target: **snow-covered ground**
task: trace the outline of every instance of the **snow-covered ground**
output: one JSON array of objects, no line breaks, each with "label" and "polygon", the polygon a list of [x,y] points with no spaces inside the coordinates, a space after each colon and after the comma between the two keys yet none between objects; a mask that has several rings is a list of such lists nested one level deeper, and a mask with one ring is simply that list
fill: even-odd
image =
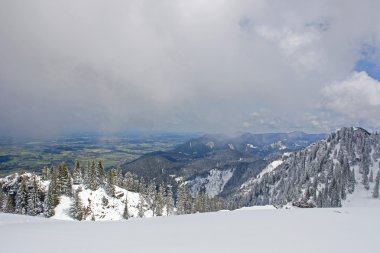
[{"label": "snow-covered ground", "polygon": [[190,186],[190,190],[194,196],[203,188],[205,189],[205,194],[206,192],[209,197],[214,197],[223,191],[224,187],[229,180],[230,180],[233,175],[234,171],[233,169],[227,170],[223,170],[211,169],[208,174],[207,177],[203,177],[199,176],[192,180],[186,183]]},{"label": "snow-covered ground", "polygon": [[272,172],[279,166],[283,163],[283,160],[275,160],[266,166],[256,177],[257,178],[252,178],[250,179],[246,182],[242,184],[240,188],[242,189],[260,180],[265,175]]},{"label": "snow-covered ground", "polygon": [[268,208],[258,211],[254,209],[242,211],[226,211],[215,213],[199,214],[141,219],[133,219],[126,221],[81,222],[65,221],[8,214],[0,214],[0,238],[1,252],[36,252],[40,253],[45,252],[89,252],[93,253],[108,252],[163,252],[167,253],[202,252],[258,252],[262,253],[269,252],[309,252],[342,252],[346,253],[371,252],[379,252],[378,236],[380,228],[380,205],[369,207],[362,207],[319,209],[277,209]]}]

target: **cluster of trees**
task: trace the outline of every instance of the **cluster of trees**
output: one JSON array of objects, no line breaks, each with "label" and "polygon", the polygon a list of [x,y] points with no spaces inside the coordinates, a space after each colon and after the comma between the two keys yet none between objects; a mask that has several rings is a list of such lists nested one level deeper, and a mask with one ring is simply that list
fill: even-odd
[{"label": "cluster of trees", "polygon": [[36,175],[33,174],[31,177],[27,176],[17,178],[17,182],[9,187],[7,193],[3,189],[3,184],[4,183],[0,182],[0,211],[11,213],[15,213],[35,216],[43,211],[43,205],[44,193],[42,192]]},{"label": "cluster of trees", "polygon": [[217,198],[209,198],[208,195],[202,192],[193,197],[183,182],[178,185],[168,185],[163,182],[157,183],[154,180],[146,183],[143,177],[139,179],[135,174],[128,172],[124,175],[120,169],[111,169],[106,171],[101,161],[97,162],[93,161],[87,163],[87,166],[83,166],[77,161],[73,169],[68,168],[67,164],[62,164],[56,168],[43,167],[41,177],[34,174],[27,173],[19,175],[15,174],[9,179],[7,184],[0,180],[0,211],[10,213],[14,213],[30,215],[37,215],[42,214],[47,217],[52,217],[55,213],[55,208],[59,204],[61,195],[64,195],[72,199],[72,205],[70,211],[73,218],[80,220],[86,219],[90,217],[95,220],[94,215],[89,205],[85,206],[82,201],[81,192],[85,189],[95,191],[101,188],[106,192],[107,197],[103,197],[102,202],[106,207],[108,204],[108,198],[122,198],[124,205],[123,217],[126,219],[132,217],[127,196],[116,196],[115,187],[116,186],[131,192],[139,192],[138,217],[144,217],[146,212],[150,210],[154,216],[172,215],[179,214],[188,214],[198,212],[205,212],[216,211],[221,209],[232,208],[232,205],[225,201]]},{"label": "cluster of trees", "polygon": [[[308,204],[309,206],[324,207],[340,207],[342,200],[346,199],[347,195],[351,193],[355,190],[355,185],[359,183],[363,185],[365,189],[370,190],[370,183],[374,181],[372,168],[380,167],[380,164],[374,164],[380,157],[380,135],[376,133],[370,134],[363,129],[343,128],[342,129],[330,135],[325,141],[321,141],[310,146],[305,150],[294,153],[288,158],[284,162],[279,168],[259,179],[255,180],[248,190],[238,196],[237,200],[242,205],[263,205],[270,204],[281,205],[290,202],[296,202]],[[375,198],[379,198],[379,188],[380,172],[377,173],[371,195]]]}]

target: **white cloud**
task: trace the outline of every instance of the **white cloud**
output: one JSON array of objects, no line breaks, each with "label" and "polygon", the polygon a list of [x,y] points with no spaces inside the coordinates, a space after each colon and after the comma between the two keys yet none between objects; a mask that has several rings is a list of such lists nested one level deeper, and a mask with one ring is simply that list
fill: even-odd
[{"label": "white cloud", "polygon": [[380,108],[380,82],[372,78],[365,72],[354,72],[347,78],[341,81],[333,83],[325,88],[326,102],[325,106],[329,110],[335,113],[346,116],[357,121],[375,119],[380,122],[379,112]]}]

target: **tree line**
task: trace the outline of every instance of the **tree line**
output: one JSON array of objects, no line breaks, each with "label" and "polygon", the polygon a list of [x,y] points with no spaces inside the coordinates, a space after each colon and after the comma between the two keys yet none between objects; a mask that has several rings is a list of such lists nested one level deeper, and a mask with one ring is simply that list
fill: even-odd
[{"label": "tree line", "polygon": [[[145,217],[147,211],[151,212],[153,216],[163,216],[187,214],[199,212],[210,212],[225,209],[233,209],[234,205],[226,201],[216,197],[210,198],[205,192],[201,192],[193,196],[190,192],[185,183],[180,182],[176,185],[165,184],[165,182],[156,182],[152,180],[146,183],[144,178],[139,178],[134,174],[130,172],[123,174],[122,169],[115,169],[105,170],[102,161],[89,161],[86,166],[82,166],[79,162],[76,162],[74,167],[70,169],[64,162],[57,167],[44,167],[42,171],[41,175],[27,173],[19,175],[18,174],[10,175],[10,183],[4,180],[0,181],[0,211],[8,213],[14,213],[28,215],[42,215],[46,217],[51,217],[55,215],[55,209],[60,202],[61,196],[66,196],[72,198],[72,204],[70,210],[70,214],[72,218],[79,220],[90,219],[95,220],[94,213],[91,209],[90,205],[85,206],[80,195],[82,191],[87,189],[94,191],[103,188],[109,198],[120,198],[125,206],[122,215],[124,219],[128,219],[134,216],[130,211],[130,206],[127,196],[116,194],[116,187],[132,192],[139,193],[139,199],[137,207],[138,211],[136,217]],[[108,206],[108,198],[102,197],[102,204]]]}]

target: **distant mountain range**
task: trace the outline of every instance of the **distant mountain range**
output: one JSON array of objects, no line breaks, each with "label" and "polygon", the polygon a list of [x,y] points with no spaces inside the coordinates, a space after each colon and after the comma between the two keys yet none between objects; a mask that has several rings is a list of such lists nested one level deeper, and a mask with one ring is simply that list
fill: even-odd
[{"label": "distant mountain range", "polygon": [[326,137],[326,134],[308,134],[301,132],[292,132],[290,133],[279,133],[257,134],[243,133],[233,137],[222,135],[206,135],[192,139],[168,151],[155,152],[147,154],[133,161],[123,164],[124,172],[130,171],[149,180],[154,179],[158,181],[173,182],[173,180],[179,180],[186,181],[193,194],[203,191],[212,196],[218,195],[223,196],[227,196],[239,188],[242,183],[260,173],[272,160],[282,156],[284,153],[296,151],[304,148],[313,143]]},{"label": "distant mountain range", "polygon": [[125,165],[124,174],[119,168],[105,171],[101,162],[96,166],[94,162],[86,167],[77,163],[74,169],[63,164],[57,168],[46,168],[42,175],[27,173],[19,174],[15,173],[0,179],[0,211],[14,213],[69,219],[99,220],[206,212],[224,209],[232,209],[244,206],[263,205],[308,207],[333,207],[348,206],[365,201],[378,204],[380,181],[380,133],[370,133],[362,128],[341,128],[327,136],[301,133],[277,134],[243,134],[233,137],[208,135],[190,140],[166,152],[155,152],[147,154]]}]

